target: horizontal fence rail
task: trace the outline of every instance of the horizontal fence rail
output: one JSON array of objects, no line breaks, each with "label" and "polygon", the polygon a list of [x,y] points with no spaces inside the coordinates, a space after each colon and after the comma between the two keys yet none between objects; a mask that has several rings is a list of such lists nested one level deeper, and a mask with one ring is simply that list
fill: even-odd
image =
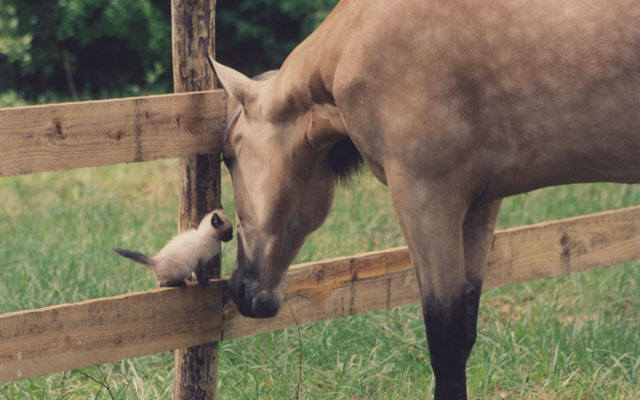
[{"label": "horizontal fence rail", "polygon": [[0,109],[0,176],[6,176],[144,161],[162,158],[175,158],[203,154],[215,154],[220,153],[228,106],[231,102],[222,90],[139,97],[109,100],[91,101]]},{"label": "horizontal fence rail", "polygon": [[[232,305],[225,303],[224,280],[215,280],[208,287],[167,288],[7,314],[0,316],[0,381],[7,381],[140,356],[213,341],[249,335],[365,312],[419,302],[419,296],[407,248],[404,247],[294,266],[288,272],[286,300],[280,313],[272,319],[254,320],[242,317]],[[495,235],[485,286],[490,288],[640,259],[640,206],[498,231]]]}]

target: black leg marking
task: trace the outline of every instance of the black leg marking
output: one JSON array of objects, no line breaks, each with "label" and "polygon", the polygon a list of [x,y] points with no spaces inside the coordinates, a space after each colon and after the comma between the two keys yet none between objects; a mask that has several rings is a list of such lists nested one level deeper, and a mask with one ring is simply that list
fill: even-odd
[{"label": "black leg marking", "polygon": [[474,284],[467,281],[463,293],[446,303],[440,301],[434,298],[428,299],[423,306],[426,330],[430,353],[431,362],[436,380],[435,400],[466,400],[466,363],[476,338],[476,327],[481,286],[481,282]]},{"label": "black leg marking", "polygon": [[465,286],[465,305],[466,323],[469,354],[475,342],[477,337],[477,321],[479,309],[479,305],[482,289],[482,280],[469,280]]}]

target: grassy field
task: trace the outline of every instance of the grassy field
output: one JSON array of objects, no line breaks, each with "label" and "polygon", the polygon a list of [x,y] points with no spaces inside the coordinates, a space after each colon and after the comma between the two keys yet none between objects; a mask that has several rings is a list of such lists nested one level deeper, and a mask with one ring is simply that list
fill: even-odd
[{"label": "grassy field", "polygon": [[[110,251],[113,245],[154,253],[177,231],[177,161],[167,160],[134,165],[127,165],[0,179],[0,313],[149,289],[154,286],[150,273]],[[640,262],[485,291],[482,299],[478,339],[468,367],[470,398],[478,399],[640,399]],[[316,324],[223,342],[220,353],[219,392],[220,399],[293,399],[299,382],[301,399],[428,399],[434,386],[419,307],[414,305]],[[0,385],[0,399],[171,399],[173,379],[172,353],[165,353]],[[311,236],[296,260],[302,262],[404,244],[388,202],[386,189],[365,172],[348,186],[338,189],[332,213],[323,228]],[[640,204],[640,186],[597,184],[546,189],[506,200],[498,222],[501,228]],[[224,274],[230,273],[235,251],[234,242],[223,245]],[[233,215],[229,178],[223,177],[225,211]],[[297,371],[302,358],[302,380]]]}]

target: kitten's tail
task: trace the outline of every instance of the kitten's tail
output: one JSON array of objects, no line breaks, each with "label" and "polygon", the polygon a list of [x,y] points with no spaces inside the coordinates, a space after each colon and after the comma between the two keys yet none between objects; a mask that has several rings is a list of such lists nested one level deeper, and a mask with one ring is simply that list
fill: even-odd
[{"label": "kitten's tail", "polygon": [[153,263],[151,258],[141,253],[133,251],[122,249],[114,246],[113,250],[123,257],[129,258],[139,263],[147,265],[152,265]]}]

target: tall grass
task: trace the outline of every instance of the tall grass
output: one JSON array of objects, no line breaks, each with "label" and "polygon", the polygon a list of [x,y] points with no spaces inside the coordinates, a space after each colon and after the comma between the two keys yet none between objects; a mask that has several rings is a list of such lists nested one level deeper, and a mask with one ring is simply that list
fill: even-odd
[{"label": "tall grass", "polygon": [[[173,159],[133,165],[125,165],[0,179],[0,313],[149,289],[154,285],[148,270],[116,255],[110,248],[117,245],[153,254],[177,231],[177,164]],[[479,336],[468,367],[470,396],[476,399],[640,399],[640,262],[530,282],[484,292],[479,320]],[[419,307],[414,305],[304,326],[290,329],[222,342],[220,353],[219,392],[220,399],[293,399],[299,379],[298,361],[302,359],[301,399],[368,399],[429,398],[434,386]],[[99,366],[0,384],[0,399],[160,399],[171,398],[173,379],[172,354],[168,352]],[[338,190],[330,217],[319,231],[311,235],[296,259],[300,262],[400,245],[404,243],[388,201],[386,189],[366,173]],[[506,199],[498,222],[501,228],[640,204],[640,185],[588,184],[545,189]],[[223,244],[223,273],[229,274],[234,262],[235,243]],[[233,216],[229,177],[223,176],[223,206]]]}]

